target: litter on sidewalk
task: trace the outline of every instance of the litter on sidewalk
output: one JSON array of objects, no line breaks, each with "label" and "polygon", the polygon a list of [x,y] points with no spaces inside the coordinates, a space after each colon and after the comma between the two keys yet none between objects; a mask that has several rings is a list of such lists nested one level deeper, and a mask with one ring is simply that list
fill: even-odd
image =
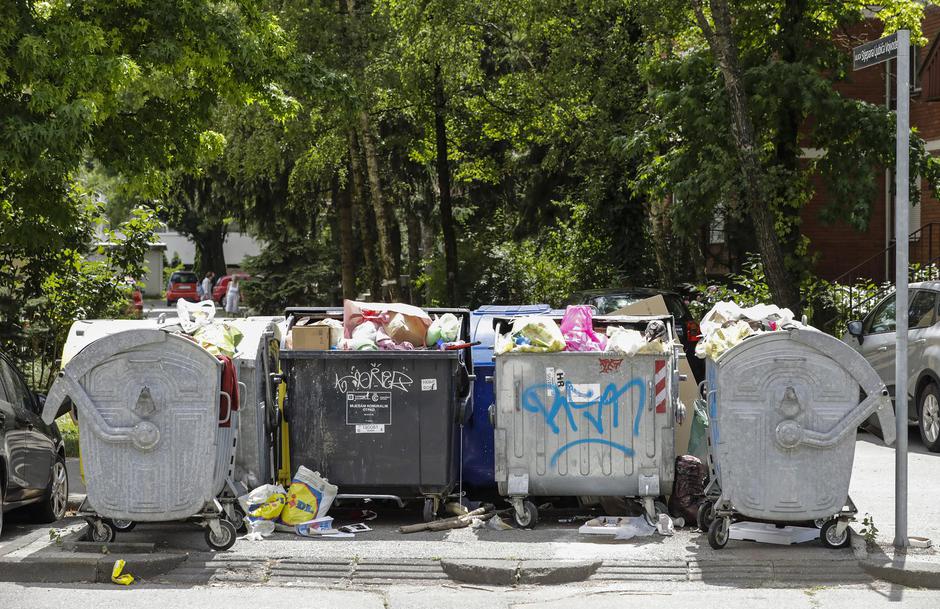
[{"label": "litter on sidewalk", "polygon": [[601,516],[588,521],[578,529],[580,535],[612,535],[617,540],[626,540],[636,537],[649,537],[658,529],[650,524],[644,516],[627,516],[623,517],[607,516]]}]

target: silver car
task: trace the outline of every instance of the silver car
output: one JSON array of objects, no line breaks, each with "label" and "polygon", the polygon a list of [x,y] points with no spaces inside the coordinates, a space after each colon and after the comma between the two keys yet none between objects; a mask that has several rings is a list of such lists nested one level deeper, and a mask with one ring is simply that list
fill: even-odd
[{"label": "silver car", "polygon": [[[930,452],[940,452],[940,309],[940,282],[929,281],[911,284],[909,295],[909,327],[907,391],[909,396],[909,422],[918,425],[923,442]],[[861,321],[848,322],[848,333],[843,340],[858,350],[877,372],[893,396],[896,390],[895,367],[896,344],[895,319],[895,295],[893,294],[880,301]]]}]

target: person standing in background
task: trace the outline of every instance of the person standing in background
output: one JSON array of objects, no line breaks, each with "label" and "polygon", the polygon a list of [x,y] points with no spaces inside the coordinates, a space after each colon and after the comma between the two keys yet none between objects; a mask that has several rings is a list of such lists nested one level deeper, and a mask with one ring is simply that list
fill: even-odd
[{"label": "person standing in background", "polygon": [[202,292],[201,297],[202,300],[212,300],[212,292],[214,275],[214,271],[208,271],[205,275],[204,279],[202,280],[201,287]]},{"label": "person standing in background", "polygon": [[238,315],[239,297],[239,280],[237,275],[233,275],[230,280],[227,289],[225,301],[225,311],[230,314],[234,315]]}]

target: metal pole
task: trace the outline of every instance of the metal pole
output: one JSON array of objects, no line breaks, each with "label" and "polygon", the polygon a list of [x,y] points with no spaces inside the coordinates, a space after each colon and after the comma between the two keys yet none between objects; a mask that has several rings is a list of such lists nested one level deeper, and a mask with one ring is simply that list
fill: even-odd
[{"label": "metal pole", "polygon": [[906,30],[897,30],[897,95],[896,172],[895,236],[896,254],[896,336],[895,395],[897,436],[896,443],[895,530],[894,545],[899,548],[908,546],[907,518],[908,486],[907,456],[908,450],[908,313],[909,197],[909,112],[910,32]]}]

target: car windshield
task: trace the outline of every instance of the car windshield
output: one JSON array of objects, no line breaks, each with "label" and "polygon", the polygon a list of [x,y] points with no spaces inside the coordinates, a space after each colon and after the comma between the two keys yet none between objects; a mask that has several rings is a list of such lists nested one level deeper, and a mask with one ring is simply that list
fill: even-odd
[{"label": "car windshield", "polygon": [[189,272],[176,272],[171,275],[170,283],[197,283],[197,278],[195,273]]},{"label": "car windshield", "polygon": [[610,296],[598,296],[591,298],[588,304],[592,305],[597,309],[598,314],[605,315],[613,312],[644,299],[637,296],[615,295]]},{"label": "car windshield", "polygon": [[[646,294],[615,294],[613,295],[600,295],[592,297],[588,300],[588,304],[593,305],[597,310],[599,315],[604,315],[609,314],[640,301],[652,297]],[[674,294],[664,293],[662,295],[669,313],[677,320],[682,320],[691,317],[680,297]]]}]

